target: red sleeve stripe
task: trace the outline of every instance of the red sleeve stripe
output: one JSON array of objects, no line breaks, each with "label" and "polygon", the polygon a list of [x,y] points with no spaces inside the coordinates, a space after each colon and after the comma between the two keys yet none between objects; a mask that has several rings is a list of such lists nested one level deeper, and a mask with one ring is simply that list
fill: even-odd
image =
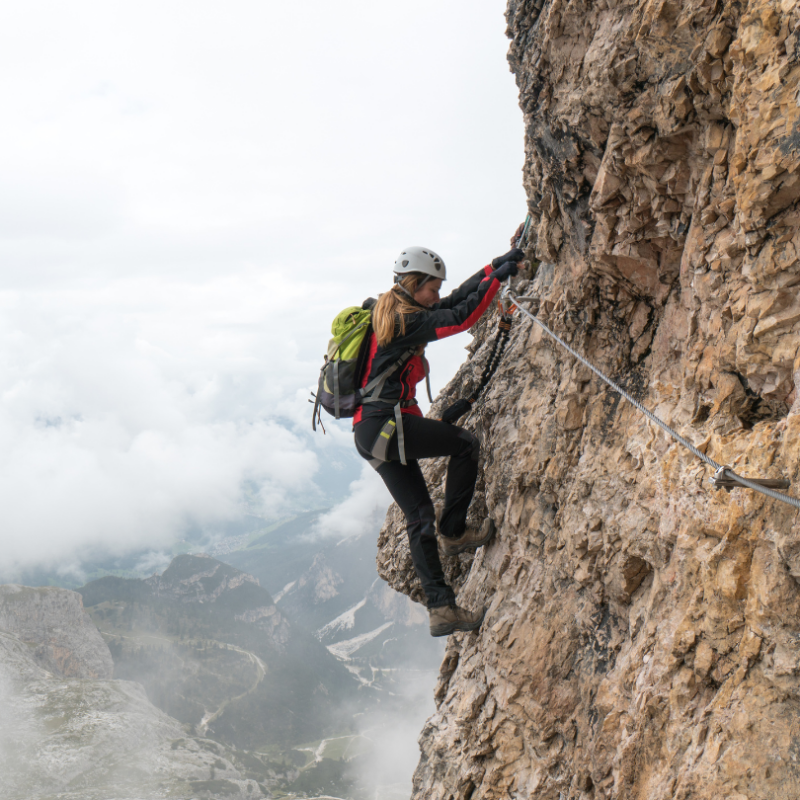
[{"label": "red sleeve stripe", "polygon": [[[482,315],[488,307],[500,287],[500,282],[493,278],[490,286],[479,305],[469,316],[464,322],[459,325],[443,327],[436,329],[437,340],[468,330]],[[487,265],[484,269],[487,276],[493,271],[491,265]]]}]

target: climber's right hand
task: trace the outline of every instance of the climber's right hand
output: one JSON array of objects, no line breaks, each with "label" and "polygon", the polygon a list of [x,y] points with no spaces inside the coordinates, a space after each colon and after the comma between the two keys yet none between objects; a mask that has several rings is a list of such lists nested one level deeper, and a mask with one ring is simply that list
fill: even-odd
[{"label": "climber's right hand", "polygon": [[524,251],[518,248],[514,247],[507,253],[492,260],[491,264],[495,270],[499,267],[509,262],[513,262],[517,263],[523,261],[525,257]]},{"label": "climber's right hand", "polygon": [[453,423],[470,410],[471,405],[467,399],[461,398],[451,405],[443,412],[441,420],[447,423]]}]

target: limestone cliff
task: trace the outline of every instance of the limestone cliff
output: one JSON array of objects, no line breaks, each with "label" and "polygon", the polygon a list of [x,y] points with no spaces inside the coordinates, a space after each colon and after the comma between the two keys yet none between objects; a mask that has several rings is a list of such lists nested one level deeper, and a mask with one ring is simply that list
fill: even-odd
[{"label": "limestone cliff", "polygon": [[81,596],[77,593],[56,588],[33,588],[10,584],[0,586],[0,631],[23,642],[38,665],[60,677],[73,678],[112,678],[113,663],[109,650],[96,627],[84,610]]},{"label": "limestone cliff", "polygon": [[[414,797],[427,799],[550,798],[554,800],[692,798],[795,798],[800,795],[800,523],[795,509],[747,490],[714,492],[708,470],[522,318],[491,388],[465,424],[483,438],[482,476],[472,513],[495,518],[499,537],[474,558],[451,559],[447,567],[465,605],[489,607],[480,633],[450,637],[436,694],[438,709],[423,731]],[[788,478],[800,495],[800,107],[800,8],[794,0],[509,0],[510,64],[517,78],[526,126],[525,186],[536,232],[530,251],[543,262],[534,280],[515,288],[539,300],[541,319],[716,460],[747,476]],[[419,598],[398,512],[391,509],[380,538],[379,570],[393,587]],[[439,409],[479,375],[494,321],[490,318],[478,329],[472,356],[440,400]],[[428,479],[441,498],[443,463],[428,464]]]}]

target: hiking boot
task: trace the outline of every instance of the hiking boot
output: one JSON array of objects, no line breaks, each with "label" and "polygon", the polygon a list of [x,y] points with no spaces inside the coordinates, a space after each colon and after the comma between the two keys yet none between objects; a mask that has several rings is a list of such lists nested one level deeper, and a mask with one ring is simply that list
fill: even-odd
[{"label": "hiking boot", "polygon": [[429,609],[430,632],[433,637],[445,636],[457,631],[470,631],[479,628],[485,615],[485,608],[478,612],[470,612],[456,605],[450,605]]},{"label": "hiking boot", "polygon": [[468,527],[460,537],[452,538],[441,536],[440,538],[443,552],[447,555],[456,555],[464,551],[477,548],[489,542],[495,534],[496,527],[492,519],[488,518],[484,522],[480,529],[472,527]]}]

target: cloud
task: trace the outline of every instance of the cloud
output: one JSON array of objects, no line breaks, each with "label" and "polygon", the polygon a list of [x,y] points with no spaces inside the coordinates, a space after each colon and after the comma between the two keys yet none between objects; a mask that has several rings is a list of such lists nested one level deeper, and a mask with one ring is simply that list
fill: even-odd
[{"label": "cloud", "polygon": [[0,502],[4,510],[4,545],[0,561],[3,568],[58,565],[75,554],[105,552],[120,554],[142,548],[169,548],[190,527],[212,527],[242,516],[242,484],[253,480],[260,488],[256,512],[273,519],[287,514],[317,493],[312,481],[318,465],[315,454],[303,449],[295,436],[273,422],[197,424],[185,419],[170,429],[126,429],[118,418],[88,418],[22,428],[9,423],[8,418],[0,420],[0,438],[4,449],[0,465]]},{"label": "cloud", "polygon": [[5,187],[0,199],[0,237],[13,240],[30,240],[35,238],[45,242],[52,239],[73,240],[90,239],[107,234],[122,224],[124,217],[125,193],[122,186],[105,175],[91,162],[65,164],[52,157],[46,160],[40,158],[29,164],[17,163],[0,166],[0,183]]},{"label": "cloud", "polygon": [[[359,732],[370,744],[368,759],[357,759],[349,767],[349,771],[365,786],[375,791],[375,797],[398,797],[409,796],[412,792],[412,777],[420,759],[419,737],[427,719],[431,718],[436,710],[433,696],[438,677],[438,669],[421,668],[405,673],[398,669],[393,673],[391,690],[396,702],[363,715],[357,715],[356,722]],[[420,653],[421,660],[429,657]]]},{"label": "cloud", "polygon": [[378,533],[392,499],[379,475],[365,462],[362,468],[360,477],[350,485],[348,497],[318,520],[310,533],[311,537],[335,537],[343,539],[370,533]]},{"label": "cloud", "polygon": [[[241,516],[244,483],[259,487],[247,510],[273,519],[323,499],[314,482],[319,460],[307,441],[271,413],[270,398],[285,391],[272,385],[269,372],[281,370],[281,359],[259,361],[252,352],[252,333],[246,326],[227,328],[219,294],[211,289],[194,298],[195,318],[188,310],[178,333],[159,332],[149,295],[157,287],[164,303],[166,287],[141,286],[137,298],[130,290],[113,301],[114,290],[77,293],[2,294],[0,405],[0,491],[5,533],[0,568],[64,563],[77,553],[102,550],[118,554],[142,548],[169,547],[191,527],[213,526]],[[186,294],[172,288],[176,297],[187,303]],[[216,315],[221,331],[207,321]]]}]

